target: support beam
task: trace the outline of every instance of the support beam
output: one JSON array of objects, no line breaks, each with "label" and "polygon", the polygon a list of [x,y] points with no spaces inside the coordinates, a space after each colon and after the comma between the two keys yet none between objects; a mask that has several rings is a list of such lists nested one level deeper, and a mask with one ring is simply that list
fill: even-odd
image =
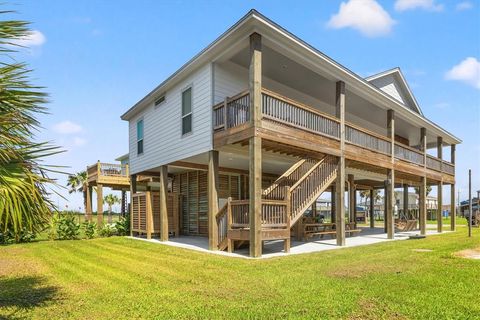
[{"label": "support beam", "polygon": [[331,223],[335,223],[336,219],[335,215],[336,213],[336,207],[335,200],[336,196],[335,186],[332,186],[330,190],[331,196]]},{"label": "support beam", "polygon": [[92,186],[88,186],[87,184],[86,201],[86,219],[91,222],[92,220]]},{"label": "support beam", "polygon": [[101,228],[103,225],[103,185],[97,183],[97,224],[98,228]]},{"label": "support beam", "polygon": [[126,213],[126,192],[127,191],[123,190],[121,192],[121,216],[124,217],[125,217]]},{"label": "support beam", "polygon": [[[250,257],[260,257],[262,253],[261,224],[261,220],[262,208],[261,203],[262,181],[262,139],[256,135],[250,138],[249,143],[249,203],[250,237]],[[249,79],[250,105],[250,124],[254,127],[261,127],[261,119],[262,115],[261,104],[262,72],[262,39],[259,34],[254,33],[250,35],[250,56]]]},{"label": "support beam", "polygon": [[[394,189],[395,175],[393,169],[389,169],[387,172],[387,180],[386,189],[388,196],[387,195],[386,215],[386,219],[387,239],[393,239],[395,231],[394,226],[394,204],[395,200],[394,193]],[[393,166],[395,160],[394,155],[395,147],[395,114],[394,110],[390,109],[387,112],[387,134],[390,139],[391,143],[391,162]]]},{"label": "support beam", "polygon": [[168,166],[164,165],[160,167],[160,186],[159,190],[160,210],[160,241],[168,241],[168,209],[167,205],[168,187]]},{"label": "support beam", "polygon": [[130,236],[133,236],[133,230],[132,232],[133,226],[133,217],[134,213],[133,206],[133,196],[137,191],[136,180],[137,182],[137,176],[138,175],[134,174],[130,176]]},{"label": "support beam", "polygon": [[370,208],[369,212],[370,216],[369,221],[370,219],[370,228],[374,228],[375,227],[374,210],[374,205],[375,201],[374,196],[374,189],[371,189],[370,192]]},{"label": "support beam", "polygon": [[421,180],[421,184],[419,190],[419,219],[420,231],[421,235],[426,235],[427,210],[426,203],[426,191],[427,187],[426,182],[426,177],[422,177]]},{"label": "support beam", "polygon": [[[437,204],[438,202],[437,209],[437,232],[441,233],[443,230],[443,218],[442,214],[443,206],[443,183],[444,182],[440,181],[437,186]],[[443,139],[440,135],[437,138],[437,158],[441,160],[443,160]],[[443,170],[443,165],[441,162],[441,170]]]},{"label": "support beam", "polygon": [[383,219],[384,225],[384,232],[387,233],[387,211],[388,199],[387,184],[387,180],[385,180],[384,183],[384,215]]},{"label": "support beam", "polygon": [[216,215],[219,209],[218,206],[218,197],[219,175],[219,152],[215,150],[209,151],[208,176],[208,215],[209,246],[209,250],[218,250],[218,227]]},{"label": "support beam", "polygon": [[[450,213],[450,223],[451,231],[455,231],[456,227],[456,207],[455,202],[456,198],[455,191],[455,183],[451,183],[451,190],[450,188],[451,193],[450,200],[451,198]],[[449,161],[453,164],[455,164],[455,145],[451,145],[451,161]]]},{"label": "support beam", "polygon": [[154,228],[153,225],[153,218],[152,199],[152,195],[150,190],[148,189],[145,194],[146,204],[146,235],[147,239],[151,239],[152,235],[152,232]]},{"label": "support beam", "polygon": [[345,83],[339,80],[336,84],[336,116],[340,121],[340,155],[337,168],[336,191],[336,198],[335,202],[336,206],[335,210],[336,236],[336,243],[340,246],[345,246],[345,201],[344,197],[345,189]]},{"label": "support beam", "polygon": [[443,233],[443,215],[442,217],[443,211],[442,213],[443,205],[443,183],[444,182],[440,181],[437,186],[437,232],[441,233],[442,231]]},{"label": "support beam", "polygon": [[409,216],[409,197],[408,192],[409,188],[408,184],[404,184],[403,187],[403,213],[407,219],[408,219],[412,218]]},{"label": "support beam", "polygon": [[349,193],[349,221],[350,223],[354,223],[356,219],[355,218],[355,198],[356,194],[355,190],[354,175],[352,174],[348,174]]}]

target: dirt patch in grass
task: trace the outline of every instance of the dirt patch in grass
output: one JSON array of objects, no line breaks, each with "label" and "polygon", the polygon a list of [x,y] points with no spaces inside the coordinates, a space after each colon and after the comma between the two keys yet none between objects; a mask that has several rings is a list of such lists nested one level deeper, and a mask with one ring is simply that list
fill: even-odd
[{"label": "dirt patch in grass", "polygon": [[456,252],[454,255],[455,256],[463,258],[473,259],[480,260],[480,248],[475,248],[477,249],[468,249]]},{"label": "dirt patch in grass", "polygon": [[327,275],[331,277],[337,278],[354,279],[358,279],[371,274],[388,273],[397,273],[399,272],[396,267],[392,265],[370,264],[358,264],[356,265],[350,265],[343,267],[340,269],[331,270],[330,272],[327,272]]},{"label": "dirt patch in grass", "polygon": [[433,250],[431,249],[414,249],[411,251],[418,252],[433,252]]},{"label": "dirt patch in grass", "polygon": [[362,299],[358,302],[359,306],[359,310],[347,318],[351,320],[378,319],[395,319],[402,320],[407,318],[398,312],[388,307],[380,301],[371,298],[369,299]]}]

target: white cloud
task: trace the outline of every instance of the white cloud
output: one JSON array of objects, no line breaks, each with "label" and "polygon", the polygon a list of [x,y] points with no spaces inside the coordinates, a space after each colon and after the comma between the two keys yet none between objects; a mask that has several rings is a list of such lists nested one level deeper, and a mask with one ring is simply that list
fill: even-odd
[{"label": "white cloud", "polygon": [[468,57],[461,62],[453,67],[446,73],[445,78],[448,80],[456,80],[464,82],[480,90],[480,61],[473,57]]},{"label": "white cloud", "polygon": [[433,106],[436,108],[440,109],[444,109],[449,108],[450,104],[446,102],[440,102],[438,103],[437,103]]},{"label": "white cloud", "polygon": [[40,31],[36,30],[32,30],[24,37],[17,39],[13,40],[12,42],[18,45],[26,47],[30,47],[39,46],[43,45],[46,41],[46,37]]},{"label": "white cloud", "polygon": [[468,10],[473,8],[473,4],[469,1],[465,1],[458,3],[456,6],[456,10],[459,11]]},{"label": "white cloud", "polygon": [[54,131],[60,134],[70,134],[77,133],[83,131],[83,128],[79,125],[75,123],[68,120],[65,120],[54,125],[53,128]]},{"label": "white cloud", "polygon": [[82,146],[86,144],[87,142],[87,140],[83,138],[79,137],[74,137],[73,140],[73,146]]},{"label": "white cloud", "polygon": [[357,30],[369,37],[383,36],[389,34],[394,24],[396,23],[386,11],[374,0],[350,0],[340,4],[339,12],[331,17],[327,24],[328,27],[336,29],[349,27]]},{"label": "white cloud", "polygon": [[418,9],[422,9],[432,11],[442,11],[444,8],[443,4],[438,4],[433,0],[397,0],[395,3],[395,9],[398,11],[402,11]]}]

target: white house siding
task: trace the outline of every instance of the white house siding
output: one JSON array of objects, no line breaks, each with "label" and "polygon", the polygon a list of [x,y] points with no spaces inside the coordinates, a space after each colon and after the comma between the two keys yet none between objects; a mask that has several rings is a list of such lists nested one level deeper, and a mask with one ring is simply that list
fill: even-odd
[{"label": "white house siding", "polygon": [[[212,146],[211,110],[212,102],[212,72],[211,64],[207,64],[166,92],[166,102],[156,107],[153,103],[129,121],[129,151],[130,169],[132,174],[151,169],[201,153],[211,150]],[[192,133],[182,137],[181,128],[181,101],[182,91],[190,86],[192,87]],[[142,117],[144,122],[144,153],[137,156],[136,123]]]},{"label": "white house siding", "polygon": [[[214,96],[215,103],[221,102],[228,96],[232,96],[239,93],[244,90],[248,89],[248,70],[232,62],[227,62],[221,65],[215,65],[215,89]],[[331,115],[335,115],[335,106],[329,104],[278,82],[266,77],[262,77],[263,86],[268,89],[281,94],[287,97],[318,109],[323,112],[327,113]],[[353,123],[383,135],[387,135],[387,131],[386,126],[382,127],[374,124],[365,119],[355,116],[347,111],[346,116],[346,120]]]}]

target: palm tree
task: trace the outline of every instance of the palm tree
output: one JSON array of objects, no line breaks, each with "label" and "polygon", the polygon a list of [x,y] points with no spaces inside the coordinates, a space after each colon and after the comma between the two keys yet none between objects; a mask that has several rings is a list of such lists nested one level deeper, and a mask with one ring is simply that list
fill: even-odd
[{"label": "palm tree", "polygon": [[87,192],[88,192],[86,184],[87,180],[87,172],[85,171],[80,171],[73,175],[69,175],[67,179],[67,186],[69,189],[69,193],[81,192],[83,193],[83,197],[84,207],[86,211],[87,203]]},{"label": "palm tree", "polygon": [[108,214],[108,222],[109,224],[112,223],[112,206],[117,203],[119,203],[121,202],[117,195],[109,194],[104,197],[104,202],[107,203],[108,207],[109,207]]},{"label": "palm tree", "polygon": [[[56,208],[49,197],[51,192],[48,186],[57,183],[48,177],[48,172],[58,172],[56,167],[42,164],[45,157],[61,152],[58,148],[42,143],[35,142],[33,136],[40,126],[35,116],[46,113],[46,109],[43,105],[47,102],[45,93],[41,92],[41,88],[31,84],[29,80],[31,70],[23,63],[18,63],[13,56],[16,52],[17,41],[31,35],[27,22],[3,20],[0,24],[0,49],[2,60],[0,60],[0,223],[0,233],[10,233],[18,242],[23,231],[38,232],[45,227]],[[7,14],[7,11],[0,11],[0,14]]]}]

